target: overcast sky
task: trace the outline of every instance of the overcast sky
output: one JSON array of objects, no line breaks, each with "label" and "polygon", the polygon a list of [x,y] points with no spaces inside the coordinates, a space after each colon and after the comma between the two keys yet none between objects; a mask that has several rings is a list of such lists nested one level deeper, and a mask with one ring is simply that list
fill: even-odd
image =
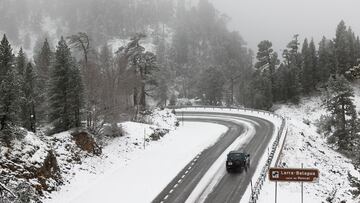
[{"label": "overcast sky", "polygon": [[230,30],[238,30],[250,48],[256,52],[258,43],[262,40],[266,39],[272,41],[275,51],[283,50],[286,45],[291,39],[294,34],[299,34],[301,42],[305,37],[309,38],[313,37],[317,45],[323,36],[332,39],[335,35],[335,29],[342,18],[347,26],[351,26],[356,35],[360,35],[360,0],[210,0],[218,10],[227,15],[231,18],[229,25]]}]

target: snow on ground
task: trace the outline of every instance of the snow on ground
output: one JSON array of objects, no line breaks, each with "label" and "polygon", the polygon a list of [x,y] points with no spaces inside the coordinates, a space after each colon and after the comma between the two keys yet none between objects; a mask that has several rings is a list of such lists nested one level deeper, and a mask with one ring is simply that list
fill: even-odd
[{"label": "snow on ground", "polygon": [[[348,203],[359,203],[359,199],[353,200],[349,191],[351,187],[348,180],[348,172],[357,177],[360,177],[359,173],[355,170],[350,160],[330,148],[327,144],[325,138],[317,133],[315,123],[318,118],[327,112],[321,106],[321,97],[313,97],[305,99],[298,105],[280,105],[282,106],[275,112],[286,117],[289,129],[282,154],[280,160],[281,167],[297,168],[301,168],[301,164],[304,164],[304,168],[318,168],[320,171],[320,178],[318,182],[314,183],[304,183],[304,202],[311,203],[327,202],[326,199],[334,194],[335,198],[333,202],[339,202],[344,200]],[[278,182],[278,203],[286,203],[298,200],[300,203],[301,193],[301,183],[296,183]],[[274,200],[275,182],[270,182],[267,178],[262,191],[258,203],[267,203]],[[305,124],[309,122],[309,125]]]},{"label": "snow on ground", "polygon": [[[66,185],[58,192],[51,194],[51,199],[43,200],[46,202],[149,202],[175,177],[177,173],[201,151],[215,143],[220,136],[227,131],[226,127],[216,124],[186,122],[184,126],[179,127],[178,130],[170,132],[167,136],[156,142],[146,142],[144,150],[144,132],[148,135],[151,130],[150,125],[128,122],[123,124],[125,131],[129,132],[125,136],[117,138],[103,149],[103,154],[104,158],[94,157],[85,160],[82,165],[79,165],[79,170],[70,183]],[[205,127],[209,132],[205,134],[201,133]]]},{"label": "snow on ground", "polygon": [[150,115],[146,116],[145,117],[144,119],[146,123],[154,125],[164,129],[173,130],[174,130],[176,125],[178,124],[176,116],[172,113],[170,109],[158,110],[160,109],[155,109]]}]

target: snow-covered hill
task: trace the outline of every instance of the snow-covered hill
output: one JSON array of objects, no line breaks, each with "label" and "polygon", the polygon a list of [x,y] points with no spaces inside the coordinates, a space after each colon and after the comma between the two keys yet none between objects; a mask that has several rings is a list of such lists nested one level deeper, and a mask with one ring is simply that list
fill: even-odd
[{"label": "snow-covered hill", "polygon": [[[109,172],[117,166],[126,166],[129,160],[135,156],[131,152],[140,152],[144,153],[147,148],[161,142],[164,137],[179,124],[175,116],[169,109],[161,110],[157,109],[150,114],[144,117],[144,122],[149,124],[126,122],[120,124],[122,132],[122,136],[116,138],[101,136],[97,137],[89,134],[85,131],[79,131],[75,130],[63,132],[53,135],[47,136],[40,130],[36,133],[27,132],[25,129],[19,129],[18,136],[7,144],[1,142],[0,147],[0,189],[3,185],[15,194],[15,199],[11,193],[6,193],[6,200],[12,200],[16,202],[40,202],[45,197],[50,197],[52,192],[80,180],[86,185],[89,179],[94,178],[105,171]],[[102,150],[97,143],[102,143]],[[135,153],[137,158],[139,154]]]},{"label": "snow-covered hill", "polygon": [[[348,173],[356,177],[360,178],[360,174],[355,169],[350,160],[332,149],[327,143],[325,137],[317,133],[317,128],[315,125],[321,115],[326,114],[325,109],[321,107],[321,96],[315,96],[317,97],[303,98],[299,105],[280,105],[276,113],[284,116],[287,118],[289,130],[280,160],[280,167],[300,168],[303,163],[304,168],[316,168],[320,170],[320,178],[318,182],[314,183],[304,183],[304,202],[308,203],[331,202],[339,202],[343,201],[349,203],[356,203],[360,202],[360,198],[353,199],[351,192],[352,188],[348,179]],[[301,194],[301,183],[284,183],[278,183],[278,203],[285,203],[297,200],[300,202]],[[275,183],[267,180],[261,193],[259,202],[264,203],[269,202],[269,199],[274,200]],[[356,89],[355,105],[360,103],[360,95],[358,90]],[[359,111],[359,104],[357,108]]]}]

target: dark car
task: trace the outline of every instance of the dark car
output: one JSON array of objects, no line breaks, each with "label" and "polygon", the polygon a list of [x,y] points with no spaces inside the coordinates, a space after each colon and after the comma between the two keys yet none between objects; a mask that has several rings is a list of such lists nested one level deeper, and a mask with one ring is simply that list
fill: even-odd
[{"label": "dark car", "polygon": [[250,154],[240,151],[232,151],[227,155],[226,166],[226,170],[229,172],[233,170],[242,169],[242,168],[247,169],[250,165]]}]

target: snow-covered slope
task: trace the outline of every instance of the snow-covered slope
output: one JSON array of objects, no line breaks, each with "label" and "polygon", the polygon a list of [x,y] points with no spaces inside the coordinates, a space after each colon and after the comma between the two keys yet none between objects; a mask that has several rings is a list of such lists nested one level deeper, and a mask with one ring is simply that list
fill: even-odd
[{"label": "snow-covered slope", "polygon": [[[45,202],[149,202],[175,177],[177,173],[201,151],[214,143],[228,128],[215,124],[187,123],[183,126],[180,126],[178,130],[172,132],[157,142],[144,142],[144,132],[148,136],[151,131],[150,126],[142,124],[130,122],[125,122],[123,127],[127,133],[124,137],[120,137],[113,140],[103,150],[104,157],[100,158],[95,157],[87,160],[80,166],[78,171],[69,184],[65,185],[60,191],[51,195]],[[204,128],[208,129],[209,133],[204,134],[198,132],[202,132]]]},{"label": "snow-covered slope", "polygon": [[[281,167],[300,168],[302,163],[305,168],[318,168],[320,171],[320,178],[318,182],[314,183],[304,183],[304,202],[308,203],[331,202],[339,202],[344,201],[348,203],[359,203],[360,199],[353,199],[350,192],[351,188],[348,178],[348,173],[360,178],[359,172],[355,170],[350,160],[339,153],[330,148],[326,142],[326,138],[317,133],[317,129],[315,124],[322,114],[326,114],[326,110],[321,107],[321,96],[303,99],[299,105],[281,105],[276,112],[277,113],[286,117],[288,121],[288,125],[289,129],[285,145],[280,160]],[[278,203],[285,203],[297,200],[300,202],[301,194],[301,183],[278,183]],[[261,193],[259,202],[266,203],[270,200],[274,200],[275,183],[267,180]],[[357,95],[355,104],[360,100]],[[328,201],[329,199],[333,198],[333,201]]]}]

